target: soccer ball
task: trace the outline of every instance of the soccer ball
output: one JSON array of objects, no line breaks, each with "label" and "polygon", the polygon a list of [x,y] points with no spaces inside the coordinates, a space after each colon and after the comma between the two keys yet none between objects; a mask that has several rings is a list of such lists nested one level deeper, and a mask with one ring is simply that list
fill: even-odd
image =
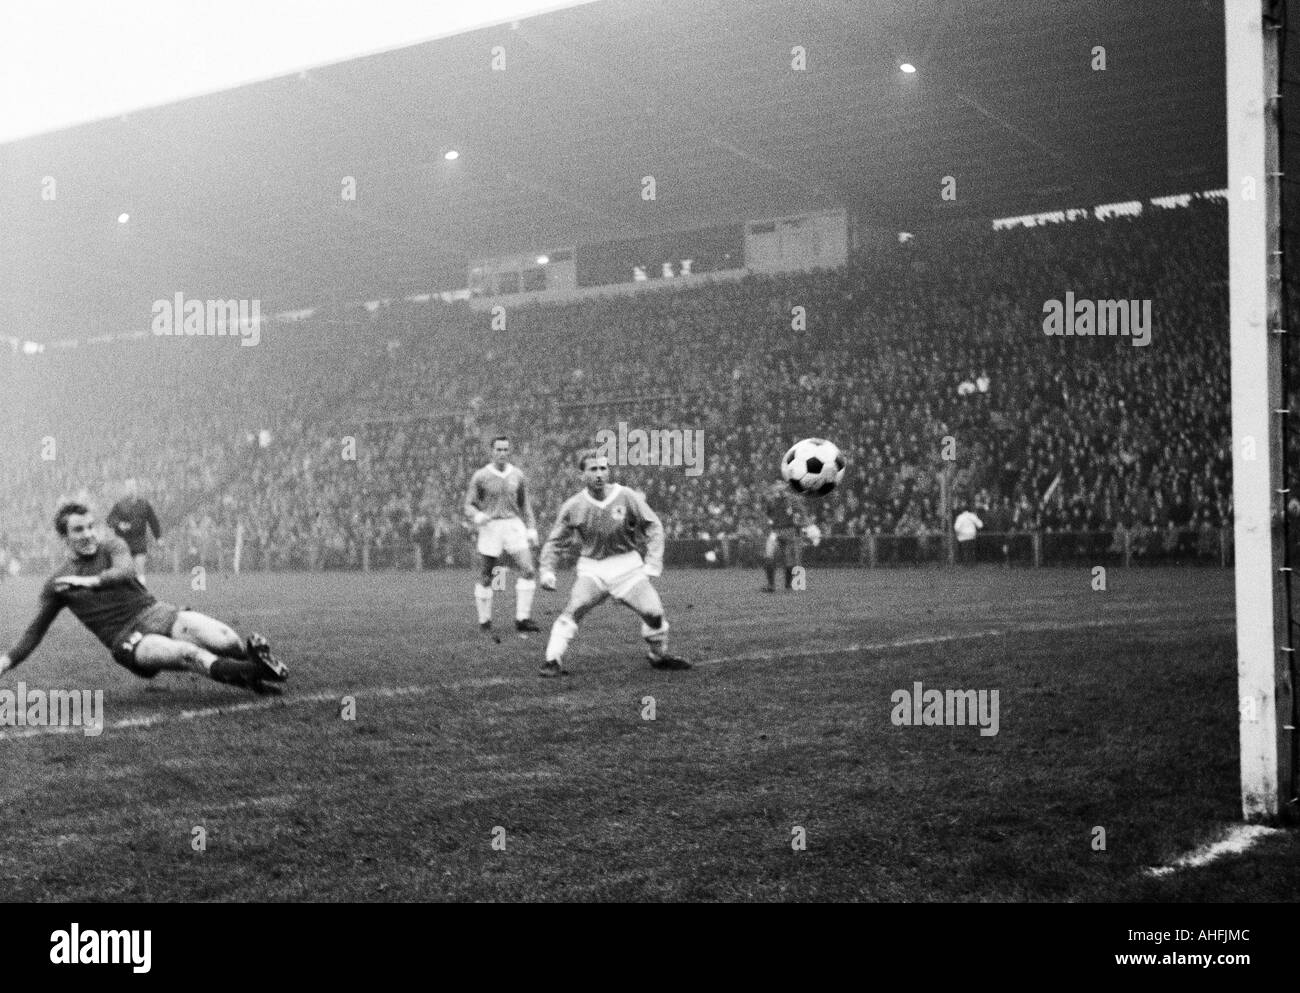
[{"label": "soccer ball", "polygon": [[807,497],[823,497],[830,493],[842,479],[845,473],[846,461],[838,447],[832,442],[818,438],[800,440],[787,451],[781,462],[781,474],[794,492]]}]

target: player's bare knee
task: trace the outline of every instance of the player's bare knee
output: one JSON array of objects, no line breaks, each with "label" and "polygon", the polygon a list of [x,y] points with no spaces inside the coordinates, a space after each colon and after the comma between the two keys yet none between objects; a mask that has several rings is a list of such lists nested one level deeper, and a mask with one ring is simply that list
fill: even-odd
[{"label": "player's bare knee", "polygon": [[137,664],[148,667],[153,667],[179,658],[184,648],[193,647],[184,642],[179,642],[157,634],[145,634],[134,648],[133,657]]},{"label": "player's bare knee", "polygon": [[239,657],[244,654],[244,642],[234,630],[225,625],[221,625],[212,641],[204,646],[215,654]]},{"label": "player's bare knee", "polygon": [[173,637],[177,640],[192,644],[201,649],[217,654],[241,657],[244,653],[243,641],[229,625],[199,612],[186,610],[179,613],[177,621],[173,629]]},{"label": "player's bare knee", "polygon": [[141,669],[153,671],[188,669],[202,672],[202,660],[205,654],[203,647],[192,643],[157,634],[144,635],[133,652],[133,660]]}]

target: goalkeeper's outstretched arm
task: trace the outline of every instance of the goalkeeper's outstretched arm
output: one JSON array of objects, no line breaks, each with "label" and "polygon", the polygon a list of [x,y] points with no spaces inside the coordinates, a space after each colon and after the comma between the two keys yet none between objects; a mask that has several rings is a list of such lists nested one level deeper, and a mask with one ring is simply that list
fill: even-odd
[{"label": "goalkeeper's outstretched arm", "polygon": [[62,604],[47,592],[42,597],[39,611],[18,642],[10,651],[0,656],[0,675],[18,666],[39,644],[62,608]]}]

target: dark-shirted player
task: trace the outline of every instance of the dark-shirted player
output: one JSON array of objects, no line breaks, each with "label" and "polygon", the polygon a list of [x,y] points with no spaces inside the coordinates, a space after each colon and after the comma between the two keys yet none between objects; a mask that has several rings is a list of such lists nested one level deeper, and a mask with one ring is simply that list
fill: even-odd
[{"label": "dark-shirted player", "polygon": [[255,633],[244,643],[229,626],[203,614],[159,601],[138,581],[130,552],[124,540],[111,535],[101,541],[95,532],[93,516],[84,504],[66,503],[58,509],[54,527],[69,547],[70,559],[44,584],[38,614],[14,648],[0,657],[0,674],[18,666],[37,646],[61,610],[66,607],[110,650],[115,661],[136,675],[149,680],[162,671],[192,671],[220,682],[264,693],[276,693],[287,676],[287,667],[272,657],[267,640]]},{"label": "dark-shirted player", "polygon": [[[553,625],[540,675],[547,678],[567,674],[561,663],[584,615],[611,595],[637,613],[642,619],[642,634],[649,646],[648,658],[652,666],[663,669],[690,669],[690,663],[667,652],[668,625],[659,596],[649,579],[663,574],[664,527],[640,493],[609,482],[608,458],[590,449],[580,454],[578,462],[586,488],[566,501],[541,552],[541,586],[554,591],[560,547],[575,539],[581,544],[576,577],[566,607]],[[644,560],[637,548],[642,542],[646,548]]]},{"label": "dark-shirted player", "polygon": [[803,513],[797,498],[784,482],[772,483],[764,493],[763,508],[768,520],[769,532],[766,540],[764,556],[764,568],[768,584],[762,589],[767,592],[775,592],[775,577],[778,560],[783,564],[786,589],[792,588],[795,568],[801,565]]},{"label": "dark-shirted player", "polygon": [[493,584],[502,554],[509,555],[519,573],[515,586],[516,598],[516,629],[521,632],[535,632],[541,630],[531,618],[531,609],[536,586],[532,549],[539,539],[523,473],[508,461],[511,449],[510,440],[503,435],[492,440],[492,461],[475,472],[471,478],[465,500],[464,511],[478,530],[477,549],[480,555],[481,573],[474,594],[480,629],[491,631]]},{"label": "dark-shirted player", "polygon": [[136,481],[128,478],[124,484],[125,494],[111,509],[106,520],[107,527],[125,542],[133,558],[138,579],[142,584],[146,583],[145,575],[148,549],[148,532],[152,532],[155,541],[162,537],[161,527],[152,505],[146,500],[138,496]]}]

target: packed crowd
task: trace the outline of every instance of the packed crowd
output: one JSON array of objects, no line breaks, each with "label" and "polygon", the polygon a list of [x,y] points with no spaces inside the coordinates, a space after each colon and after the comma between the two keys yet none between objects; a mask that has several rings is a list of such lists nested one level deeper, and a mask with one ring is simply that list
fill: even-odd
[{"label": "packed crowd", "polygon": [[[619,466],[615,478],[644,490],[674,538],[758,533],[764,527],[758,494],[774,477],[784,448],[801,436],[828,436],[844,449],[851,465],[843,490],[814,509],[826,535],[913,534],[948,529],[941,493],[947,489],[950,509],[977,507],[989,530],[1116,531],[1147,535],[1178,528],[1211,528],[1230,521],[1226,225],[1224,205],[1212,201],[1126,218],[996,232],[948,231],[857,258],[840,270],[744,279],[494,312],[436,300],[348,310],[265,331],[259,347],[242,349],[228,339],[155,339],[13,360],[11,401],[20,443],[2,456],[0,544],[22,557],[49,552],[48,516],[59,496],[84,493],[106,512],[123,478],[135,477],[186,556],[229,561],[237,535],[251,567],[355,566],[365,548],[378,556],[418,546],[427,561],[442,561],[466,535],[461,506],[470,473],[487,459],[487,440],[499,433],[511,436],[542,527],[579,484],[572,456],[604,430],[702,430],[705,461],[698,475],[683,466]],[[1044,303],[1071,293],[1082,298],[1151,301],[1151,339],[1144,348],[1125,337],[1048,337],[1043,331]],[[60,446],[54,459],[39,456],[50,437]]]}]

